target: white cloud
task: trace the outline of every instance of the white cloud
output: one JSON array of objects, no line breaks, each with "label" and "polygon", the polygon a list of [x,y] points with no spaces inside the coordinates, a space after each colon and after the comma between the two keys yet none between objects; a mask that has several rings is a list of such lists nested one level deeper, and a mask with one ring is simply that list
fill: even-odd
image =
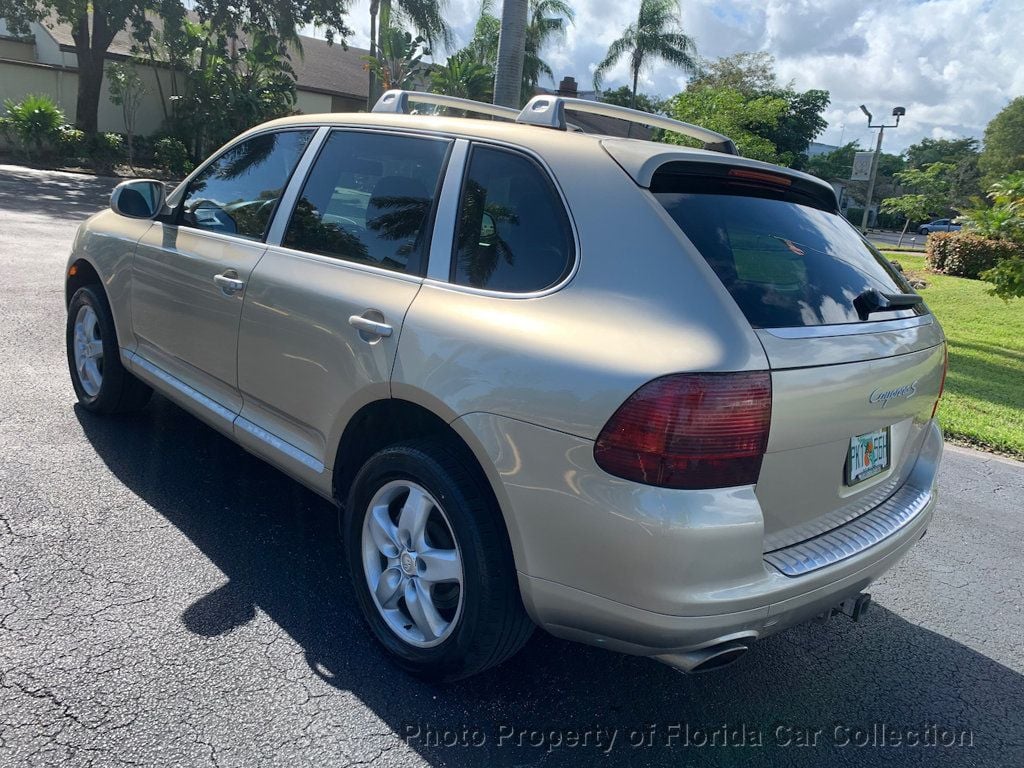
[{"label": "white cloud", "polygon": [[[831,143],[859,139],[866,144],[873,141],[857,105],[865,102],[876,116],[887,115],[893,105],[905,106],[908,114],[898,130],[886,133],[886,150],[897,151],[924,137],[981,136],[986,123],[1013,97],[1024,94],[1024,50],[1020,36],[1021,0],[686,0],[680,5],[684,29],[695,38],[699,53],[707,59],[739,52],[765,50],[775,55],[780,79],[793,80],[798,88],[825,88],[833,95],[827,116],[831,126],[819,140]],[[544,53],[557,76],[572,75],[584,86],[609,45],[635,16],[639,0],[573,0],[578,19],[563,42]],[[658,63],[641,77],[642,90],[669,96],[685,86],[685,75]],[[446,15],[463,42],[469,38],[479,9],[479,0],[450,0]],[[350,10],[351,44],[366,46],[369,27],[368,0],[357,0]],[[605,84],[616,87],[630,80],[625,60],[610,72]]]}]

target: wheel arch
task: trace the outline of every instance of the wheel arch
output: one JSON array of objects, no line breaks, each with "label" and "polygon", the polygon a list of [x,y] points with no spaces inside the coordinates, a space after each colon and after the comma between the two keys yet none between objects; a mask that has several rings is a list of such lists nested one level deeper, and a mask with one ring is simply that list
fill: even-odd
[{"label": "wheel arch", "polygon": [[103,281],[94,265],[85,258],[79,257],[68,265],[65,277],[65,306],[69,306],[72,296],[82,287],[89,285],[96,285],[106,294]]},{"label": "wheel arch", "polygon": [[339,441],[333,464],[333,493],[336,500],[344,506],[353,479],[365,461],[376,452],[395,443],[430,437],[441,437],[459,453],[478,475],[501,514],[508,540],[518,569],[521,562],[521,540],[511,514],[510,503],[501,480],[483,445],[472,431],[460,420],[448,421],[423,405],[400,398],[377,399],[364,405],[349,419]]}]

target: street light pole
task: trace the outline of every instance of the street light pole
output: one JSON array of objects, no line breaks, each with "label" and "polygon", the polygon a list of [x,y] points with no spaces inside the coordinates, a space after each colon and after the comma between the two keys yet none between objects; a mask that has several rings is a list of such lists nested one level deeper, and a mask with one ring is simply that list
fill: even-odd
[{"label": "street light pole", "polygon": [[897,119],[894,125],[872,125],[873,116],[864,104],[859,107],[868,118],[869,128],[878,128],[879,130],[875,153],[872,162],[862,220],[860,229],[863,234],[867,231],[870,208],[876,180],[885,128],[898,128],[901,117],[907,113],[904,107],[895,107],[891,113]]}]

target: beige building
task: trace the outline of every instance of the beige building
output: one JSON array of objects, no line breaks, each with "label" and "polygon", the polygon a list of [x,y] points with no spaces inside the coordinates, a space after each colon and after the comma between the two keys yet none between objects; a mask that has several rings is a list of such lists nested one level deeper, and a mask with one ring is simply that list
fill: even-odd
[{"label": "beige building", "polygon": [[[76,50],[70,26],[65,24],[33,23],[29,37],[20,38],[11,34],[4,22],[0,18],[0,104],[7,98],[18,100],[28,94],[37,93],[50,95],[63,110],[69,123],[75,121],[78,78]],[[292,63],[297,79],[297,110],[303,113],[341,112],[365,109],[368,92],[368,75],[362,58],[369,51],[351,47],[346,50],[339,44],[329,45],[322,39],[302,36],[302,53],[292,53]],[[164,66],[141,65],[137,68],[147,92],[137,118],[137,133],[146,135],[159,130],[164,118],[164,109],[160,102],[161,86],[166,100],[171,96],[171,70]],[[98,125],[100,131],[125,132],[121,110],[110,101],[105,78],[99,106]],[[115,38],[107,54],[109,61],[124,60],[131,55],[132,40],[129,31],[121,31]]]}]

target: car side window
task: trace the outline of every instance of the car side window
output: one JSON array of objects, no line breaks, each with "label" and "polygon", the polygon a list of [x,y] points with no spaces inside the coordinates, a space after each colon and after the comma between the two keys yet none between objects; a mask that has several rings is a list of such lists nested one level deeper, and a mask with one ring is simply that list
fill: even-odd
[{"label": "car side window", "polygon": [[461,195],[451,280],[460,285],[504,292],[522,293],[542,290],[559,282],[571,269],[574,258],[574,245],[571,227],[561,200],[548,176],[537,163],[522,154],[485,146],[475,146],[472,151]]},{"label": "car side window", "polygon": [[190,182],[185,193],[179,222],[181,226],[233,235],[254,240],[263,240],[278,201],[313,133],[312,129],[260,134],[237,144],[218,157]]},{"label": "car side window", "polygon": [[439,182],[450,144],[448,140],[381,133],[339,130],[330,135],[314,164],[294,209],[283,243],[286,247],[409,274],[421,274],[429,238],[428,226],[439,187]]}]

